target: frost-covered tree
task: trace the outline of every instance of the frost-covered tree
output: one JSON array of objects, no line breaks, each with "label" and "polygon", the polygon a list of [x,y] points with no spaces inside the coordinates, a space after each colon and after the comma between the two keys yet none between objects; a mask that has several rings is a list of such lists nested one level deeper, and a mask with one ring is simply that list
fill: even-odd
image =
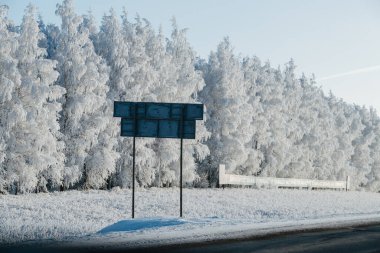
[{"label": "frost-covered tree", "polygon": [[345,103],[340,99],[338,100],[331,92],[328,99],[329,106],[333,116],[335,123],[332,127],[331,131],[333,131],[334,135],[334,140],[336,143],[335,147],[336,147],[331,156],[333,165],[331,173],[335,179],[339,180],[343,180],[350,174],[352,174],[348,172],[352,171],[351,164],[351,157],[354,152],[354,148],[352,144],[352,136],[350,133],[350,124],[349,120],[350,116],[349,109],[349,105]]},{"label": "frost-covered tree", "polygon": [[126,77],[129,71],[128,60],[128,45],[123,35],[122,28],[114,10],[111,8],[109,15],[104,15],[101,23],[100,30],[95,43],[97,53],[105,59],[110,67],[110,73],[108,83],[110,89],[109,91],[109,95],[112,99],[121,100],[127,95],[127,91],[130,87],[125,85]]},{"label": "frost-covered tree", "polygon": [[[100,30],[96,37],[94,42],[97,53],[105,59],[110,69],[109,79],[107,83],[109,87],[108,98],[112,101],[127,101],[131,99],[129,91],[131,89],[129,80],[130,71],[128,57],[128,45],[123,34],[123,30],[114,10],[111,9],[109,15],[104,15],[101,23]],[[130,175],[126,172],[128,161],[131,161],[131,140],[128,138],[123,138],[119,137],[117,150],[120,155],[120,157],[116,163],[116,170],[111,180],[111,184],[114,185],[126,186],[126,180]],[[116,131],[119,131],[119,126],[114,125]]]},{"label": "frost-covered tree", "polygon": [[315,179],[316,178],[314,172],[316,155],[315,148],[318,148],[318,142],[319,140],[317,136],[318,130],[315,126],[318,121],[318,107],[322,100],[323,96],[319,88],[314,85],[314,80],[308,78],[303,74],[299,81],[302,88],[302,95],[299,106],[298,111],[299,109],[298,119],[299,129],[301,138],[295,143],[292,145],[297,145],[302,152],[300,159],[301,167],[299,171],[302,174],[296,173],[295,177]]},{"label": "frost-covered tree", "polygon": [[13,100],[16,94],[16,90],[19,89],[21,82],[21,77],[17,68],[17,61],[15,57],[15,53],[17,46],[17,41],[16,34],[8,30],[9,21],[7,18],[7,14],[8,6],[0,6],[0,192],[4,192],[5,190],[12,191],[12,186],[17,182],[17,178],[10,177],[8,172],[11,168],[8,169],[7,165],[13,157],[11,150],[8,144],[12,138],[12,129],[15,124],[20,121],[20,119],[23,113],[21,106],[17,105],[15,100]]},{"label": "frost-covered tree", "polygon": [[371,109],[370,114],[371,112],[371,117],[374,127],[373,131],[375,136],[373,141],[371,145],[370,144],[371,156],[372,163],[371,166],[371,172],[366,175],[368,180],[368,182],[366,186],[369,190],[373,191],[380,192],[380,119],[375,110]]},{"label": "frost-covered tree", "polygon": [[259,176],[263,172],[265,168],[264,149],[269,140],[268,130],[268,121],[266,117],[263,105],[261,101],[262,97],[262,92],[263,76],[261,62],[257,57],[251,58],[247,57],[243,59],[242,65],[242,69],[244,73],[244,80],[247,84],[247,88],[246,92],[249,98],[248,101],[252,108],[251,115],[252,120],[251,127],[251,137],[250,141],[246,147],[246,151],[248,154],[248,158],[243,167],[242,174]]},{"label": "frost-covered tree", "polygon": [[301,127],[301,123],[299,120],[300,112],[299,110],[302,98],[302,89],[300,81],[295,77],[295,69],[296,67],[293,60],[291,60],[285,65],[285,69],[282,74],[283,93],[284,100],[283,101],[283,115],[285,123],[285,135],[288,148],[291,155],[289,160],[286,161],[282,174],[288,177],[293,177],[296,175],[303,178],[307,177],[308,172],[305,167],[305,162],[304,151],[297,145],[303,136],[303,132]]},{"label": "frost-covered tree", "polygon": [[21,26],[20,35],[18,39],[18,47],[16,51],[16,57],[18,60],[18,68],[21,75],[21,84],[13,99],[17,101],[23,109],[23,119],[15,124],[12,131],[12,141],[9,142],[9,146],[13,149],[12,154],[13,158],[9,160],[7,168],[13,172],[18,179],[19,191],[23,192],[34,190],[42,190],[46,191],[48,187],[52,188],[60,186],[62,181],[64,155],[63,150],[64,145],[62,140],[62,135],[59,131],[58,114],[61,109],[61,104],[57,101],[62,97],[65,92],[64,88],[52,84],[57,80],[58,72],[54,70],[56,62],[44,58],[46,51],[38,46],[40,40],[43,35],[39,30],[38,24],[35,18],[35,11],[33,6],[29,5],[26,10]]},{"label": "frost-covered tree", "polygon": [[215,170],[220,163],[226,164],[227,170],[233,171],[243,166],[248,157],[245,147],[251,141],[251,128],[252,118],[250,114],[252,110],[248,100],[244,79],[239,60],[233,53],[229,40],[227,38],[219,45],[216,53],[211,53],[208,63],[203,68],[206,86],[200,94],[202,101],[206,104],[208,117],[206,122],[206,126],[211,133],[211,138],[206,142],[210,150],[210,167]]},{"label": "frost-covered tree", "polygon": [[58,5],[56,13],[62,20],[61,31],[57,50],[58,70],[61,73],[57,83],[66,88],[66,93],[63,106],[62,129],[65,136],[66,150],[66,165],[64,181],[65,187],[70,187],[81,179],[85,188],[97,188],[104,187],[109,176],[114,171],[117,154],[112,147],[117,143],[114,134],[107,127],[113,119],[111,111],[112,106],[111,101],[107,100],[108,87],[106,83],[108,79],[109,70],[105,63],[95,52],[93,44],[89,37],[89,30],[82,23],[82,17],[75,14],[72,0],[65,0],[62,5]]},{"label": "frost-covered tree", "polygon": [[[150,63],[150,58],[146,50],[146,45],[150,37],[154,33],[150,25],[146,20],[142,21],[138,15],[133,23],[128,20],[126,11],[124,9],[121,28],[122,39],[126,44],[121,44],[119,49],[120,55],[117,55],[119,61],[124,61],[120,65],[121,68],[119,81],[116,80],[116,85],[119,85],[118,91],[120,100],[125,101],[158,101],[153,98],[154,94],[149,92],[150,87],[155,84],[157,79],[154,70]],[[156,172],[154,164],[154,153],[152,146],[154,139],[146,138],[139,138],[136,142],[136,179],[139,186],[151,186],[155,180]],[[132,181],[132,143],[130,138],[123,138],[120,143],[121,157],[119,161],[119,173],[121,177],[122,186],[130,186]],[[124,58],[125,54],[129,55]],[[124,62],[126,58],[128,62]]]},{"label": "frost-covered tree", "polygon": [[371,117],[370,111],[363,107],[356,106],[356,111],[358,114],[358,120],[361,120],[357,124],[361,129],[360,134],[354,139],[352,143],[354,147],[354,152],[351,158],[351,164],[355,167],[356,171],[352,178],[355,185],[364,186],[368,183],[368,178],[367,180],[366,175],[370,173],[371,169],[371,165],[373,162],[371,155],[370,145],[371,145],[374,139],[374,132]]},{"label": "frost-covered tree", "polygon": [[[186,38],[186,29],[178,29],[175,19],[172,20],[173,28],[171,38],[167,40],[166,48],[163,47],[163,37],[161,32],[156,36],[152,37],[148,46],[149,52],[151,56],[151,63],[157,73],[158,79],[157,85],[154,86],[151,92],[156,95],[159,101],[177,102],[186,103],[198,103],[197,94],[202,90],[205,85],[200,71],[195,71],[195,54],[188,42]],[[183,176],[184,182],[191,183],[198,178],[199,167],[196,163],[202,161],[209,153],[208,147],[202,142],[209,137],[209,133],[206,129],[203,122],[197,122],[196,131],[196,140],[185,140],[183,152]],[[179,181],[173,181],[173,174],[177,180],[179,178],[179,140],[166,140],[158,139],[155,147],[155,151],[157,155],[161,183],[178,185]]]},{"label": "frost-covered tree", "polygon": [[[269,126],[259,131],[261,134],[255,137],[259,142],[260,148],[263,154],[264,158],[261,175],[271,176],[275,176],[280,172],[282,172],[290,157],[287,153],[290,150],[286,147],[289,145],[286,136],[286,127],[284,113],[286,113],[286,108],[282,105],[284,104],[283,95],[283,85],[281,84],[282,76],[280,70],[272,68],[267,61],[260,70],[260,74],[257,81],[260,88],[259,94],[263,112],[265,115],[265,124],[261,126]],[[252,124],[255,125],[255,119]]]}]

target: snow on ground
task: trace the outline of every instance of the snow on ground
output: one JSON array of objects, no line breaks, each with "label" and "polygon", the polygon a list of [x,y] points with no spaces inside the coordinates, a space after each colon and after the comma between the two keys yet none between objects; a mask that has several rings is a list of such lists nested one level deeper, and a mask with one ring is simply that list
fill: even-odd
[{"label": "snow on ground", "polygon": [[131,191],[116,189],[109,191],[72,191],[14,196],[15,195],[0,195],[0,244],[15,243],[23,241],[49,239],[68,242],[79,241],[91,244],[117,243],[125,245],[151,243],[157,244],[162,242],[207,240],[237,236],[284,231],[296,228],[306,228],[375,221],[380,221],[380,193],[353,192],[259,189],[184,189],[183,202],[183,219],[179,219],[179,188],[162,189],[158,187],[150,189],[137,189],[136,196],[135,220],[131,220]]}]

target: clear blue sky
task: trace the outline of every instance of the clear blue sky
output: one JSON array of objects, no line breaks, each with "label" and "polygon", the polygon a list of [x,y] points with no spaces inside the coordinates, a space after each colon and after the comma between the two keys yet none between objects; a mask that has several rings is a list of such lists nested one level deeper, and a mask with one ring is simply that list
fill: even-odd
[{"label": "clear blue sky", "polygon": [[[298,67],[298,73],[315,74],[318,81],[317,85],[322,86],[325,91],[332,90],[335,95],[349,102],[368,106],[373,105],[380,113],[380,0],[315,0],[311,1],[303,0],[193,0],[189,1],[173,0],[76,0],[75,4],[78,14],[84,14],[91,9],[99,24],[102,15],[112,7],[120,14],[124,5],[132,19],[137,13],[150,21],[157,29],[161,24],[166,34],[171,32],[170,21],[171,17],[175,16],[180,27],[188,29],[188,38],[192,46],[200,56],[206,58],[211,50],[215,50],[217,45],[225,36],[229,36],[237,54],[258,56],[263,61],[269,60],[273,66],[282,65],[292,57]],[[54,13],[57,0],[0,0],[0,4],[5,4],[10,7],[9,16],[16,24],[20,22],[24,9],[30,1],[37,6],[46,23],[54,23],[59,24],[59,20]]]}]

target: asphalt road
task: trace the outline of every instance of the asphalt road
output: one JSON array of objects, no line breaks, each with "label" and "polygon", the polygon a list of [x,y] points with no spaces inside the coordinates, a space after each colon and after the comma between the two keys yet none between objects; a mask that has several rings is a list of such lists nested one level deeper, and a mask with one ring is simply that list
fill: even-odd
[{"label": "asphalt road", "polygon": [[311,252],[316,253],[341,252],[343,253],[380,252],[380,224],[373,225],[343,228],[335,230],[331,230],[314,232],[292,232],[288,234],[270,235],[260,238],[250,238],[231,240],[217,241],[206,243],[199,243],[167,246],[163,247],[137,248],[132,249],[130,248],[117,249],[108,248],[93,248],[89,247],[81,248],[80,246],[67,248],[59,246],[47,249],[42,245],[36,248],[32,247],[10,248],[0,248],[0,252],[24,253],[29,252],[52,252],[63,253],[70,252],[74,253],[85,252],[109,252],[113,253],[132,252],[138,252],[175,253],[179,252],[184,253],[240,253],[256,252],[260,253],[269,252]]},{"label": "asphalt road", "polygon": [[273,237],[248,239],[237,241],[216,242],[208,244],[198,245],[185,245],[159,248],[139,249],[133,250],[129,252],[156,252],[175,253],[179,252],[184,253],[239,253],[258,252],[256,253],[273,252],[311,252],[315,253],[340,252],[345,253],[380,252],[380,225],[373,225],[364,227],[353,227],[336,230],[313,232],[306,232],[278,235]]}]

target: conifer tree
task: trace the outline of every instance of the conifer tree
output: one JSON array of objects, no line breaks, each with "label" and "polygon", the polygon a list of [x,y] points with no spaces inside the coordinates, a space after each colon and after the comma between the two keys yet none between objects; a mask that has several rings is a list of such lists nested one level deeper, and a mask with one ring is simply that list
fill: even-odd
[{"label": "conifer tree", "polygon": [[75,14],[72,0],[64,0],[62,5],[58,5],[56,13],[62,20],[61,30],[57,52],[58,68],[60,76],[57,82],[67,90],[63,106],[62,129],[65,136],[66,154],[65,187],[69,187],[75,184],[80,178],[84,188],[97,188],[104,187],[109,176],[114,171],[117,154],[113,148],[116,143],[115,134],[107,128],[112,120],[111,101],[107,100],[108,87],[106,83],[108,79],[109,70],[105,63],[95,52],[93,44],[89,37],[89,31],[82,23],[82,17]]},{"label": "conifer tree", "polygon": [[267,133],[268,123],[262,102],[262,83],[265,75],[261,72],[262,67],[260,61],[257,57],[251,58],[247,57],[243,59],[242,65],[242,69],[244,73],[244,80],[246,83],[246,93],[249,97],[248,102],[251,106],[252,109],[251,114],[252,121],[251,126],[251,138],[245,147],[248,154],[248,158],[242,168],[241,174],[258,176],[262,174],[265,169],[264,147],[266,146],[269,137]]},{"label": "conifer tree", "polygon": [[204,76],[206,86],[201,93],[202,100],[206,104],[208,115],[208,119],[206,122],[206,126],[212,134],[207,143],[211,153],[211,161],[210,166],[215,170],[221,162],[226,165],[227,170],[234,171],[240,167],[243,166],[248,157],[245,147],[251,138],[250,127],[251,123],[251,119],[250,115],[251,107],[248,103],[248,98],[245,92],[246,91],[243,72],[242,72],[239,60],[233,53],[229,40],[227,38],[219,45],[216,53],[211,53],[208,63],[205,67]]},{"label": "conifer tree", "polygon": [[[156,95],[158,100],[178,103],[199,103],[198,94],[205,85],[200,71],[195,70],[195,54],[188,42],[186,38],[186,29],[182,30],[178,28],[174,18],[172,21],[172,31],[171,38],[167,40],[166,47],[164,47],[162,31],[156,36],[152,36],[148,47],[154,68],[157,73],[158,79],[157,84],[151,92]],[[196,140],[186,140],[183,152],[183,176],[184,182],[190,183],[198,178],[199,167],[197,163],[201,162],[209,153],[208,147],[202,142],[209,137],[209,133],[206,129],[203,122],[197,122],[196,131]],[[155,148],[157,156],[161,183],[178,185],[179,180],[173,181],[174,178],[179,179],[179,140],[166,140],[158,139]],[[204,121],[208,120],[205,117]]]},{"label": "conifer tree", "polygon": [[23,114],[22,108],[16,104],[17,100],[15,99],[16,92],[19,88],[21,84],[21,77],[17,68],[17,61],[15,57],[15,53],[17,46],[17,41],[16,34],[8,30],[9,21],[7,15],[8,7],[1,4],[0,9],[0,192],[6,192],[4,191],[14,192],[18,180],[14,173],[10,174],[10,171],[14,171],[15,168],[8,166],[11,162],[15,158],[12,153],[12,149],[10,146],[10,141],[14,139],[12,135],[12,130]]},{"label": "conifer tree", "polygon": [[[58,77],[58,72],[54,70],[56,62],[44,58],[46,54],[46,50],[39,47],[39,41],[43,35],[39,30],[38,24],[35,18],[35,10],[33,6],[29,5],[26,10],[21,26],[18,47],[16,52],[16,56],[18,60],[18,68],[21,75],[21,84],[18,94],[18,100],[24,109],[26,122],[19,122],[13,132],[18,140],[15,146],[18,150],[22,150],[18,157],[22,157],[25,162],[25,167],[20,167],[21,172],[17,173],[29,178],[20,181],[20,187],[25,191],[29,191],[33,189],[46,191],[48,187],[54,188],[60,186],[62,181],[64,155],[63,150],[64,146],[61,133],[59,132],[58,115],[61,110],[61,105],[58,101],[65,94],[65,89],[59,86],[53,84]],[[23,186],[24,181],[29,181],[28,186]]]},{"label": "conifer tree", "polygon": [[[123,36],[122,29],[119,21],[114,10],[111,8],[109,15],[105,14],[102,19],[99,33],[95,36],[94,43],[95,49],[98,54],[104,58],[110,68],[109,78],[106,84],[109,86],[108,97],[109,101],[127,101],[125,97],[129,88],[126,84],[126,80],[129,73],[128,58],[128,46]],[[116,162],[114,174],[110,176],[110,186],[125,186],[126,183],[124,179],[128,178],[125,161],[127,160],[126,157],[130,157],[131,141],[127,138],[123,138],[119,137],[117,140],[117,151],[120,156]],[[119,133],[119,126],[116,124],[112,125],[117,133]]]}]

